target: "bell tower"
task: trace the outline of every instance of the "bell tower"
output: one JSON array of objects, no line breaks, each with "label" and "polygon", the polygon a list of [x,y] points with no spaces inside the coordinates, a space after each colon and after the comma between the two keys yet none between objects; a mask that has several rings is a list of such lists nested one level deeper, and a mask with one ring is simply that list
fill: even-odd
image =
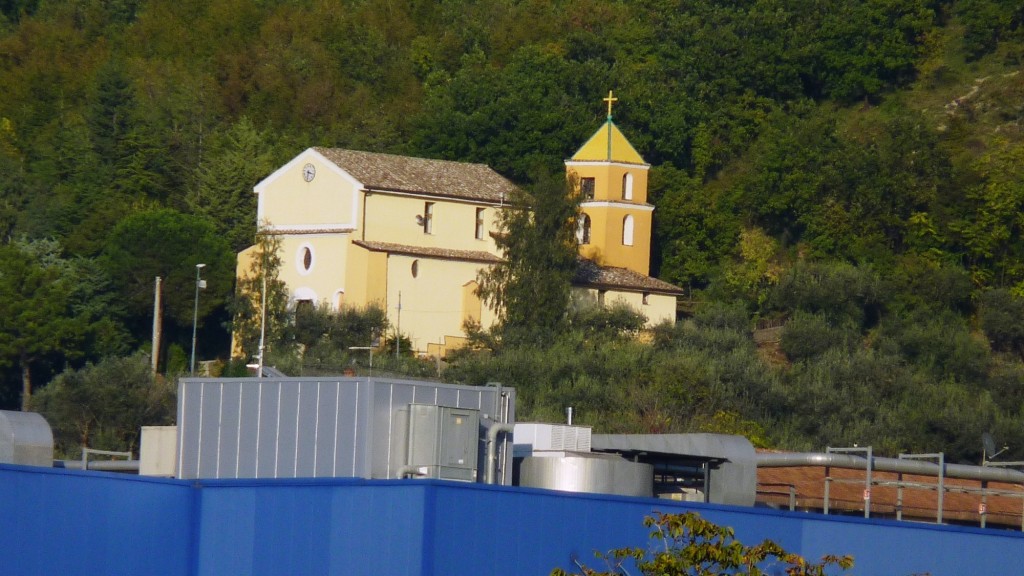
[{"label": "bell tower", "polygon": [[633,147],[613,122],[612,107],[617,100],[611,90],[604,100],[607,104],[607,120],[565,164],[568,175],[576,179],[577,192],[581,195],[581,216],[578,234],[581,256],[594,261],[598,266],[627,268],[645,276],[649,274],[653,206],[647,203],[648,171],[650,167]]}]

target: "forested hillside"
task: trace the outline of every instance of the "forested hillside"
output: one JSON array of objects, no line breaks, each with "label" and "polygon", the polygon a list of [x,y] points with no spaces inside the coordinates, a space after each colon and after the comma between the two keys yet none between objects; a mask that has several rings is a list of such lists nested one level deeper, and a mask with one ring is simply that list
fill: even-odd
[{"label": "forested hillside", "polygon": [[[575,316],[565,337],[546,347],[496,347],[452,363],[446,377],[479,383],[499,379],[520,388],[524,415],[555,419],[569,403],[598,430],[742,431],[769,445],[799,449],[859,443],[887,452],[944,450],[955,458],[979,459],[984,430],[1011,446],[1010,456],[1024,457],[1024,9],[1019,0],[524,0],[288,0],[0,0],[0,407],[16,407],[25,381],[40,389],[61,372],[148,347],[154,276],[165,278],[166,373],[182,371],[191,337],[195,264],[203,261],[208,285],[200,300],[200,357],[227,357],[235,252],[255,242],[254,183],[310,145],[334,146],[480,162],[525,185],[561,166],[603,119],[602,96],[616,90],[615,121],[652,167],[650,200],[656,205],[653,274],[686,288],[693,319],[637,342],[628,321]],[[774,327],[779,338],[756,344],[751,328]]]}]

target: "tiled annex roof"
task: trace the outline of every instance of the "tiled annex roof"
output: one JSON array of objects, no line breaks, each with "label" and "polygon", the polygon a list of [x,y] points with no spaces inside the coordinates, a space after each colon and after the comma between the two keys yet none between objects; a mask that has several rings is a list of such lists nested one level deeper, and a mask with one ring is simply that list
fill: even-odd
[{"label": "tiled annex roof", "polygon": [[361,182],[368,189],[422,194],[499,203],[508,201],[517,187],[486,165],[411,157],[334,148],[316,147],[316,151]]},{"label": "tiled annex roof", "polygon": [[453,249],[423,247],[373,241],[353,240],[353,244],[375,252],[383,252],[413,256],[439,258],[454,260],[458,260],[487,263],[496,263],[502,261],[499,257],[484,251],[457,250]]},{"label": "tiled annex roof", "polygon": [[625,268],[599,266],[591,260],[580,258],[577,267],[572,283],[576,285],[604,289],[623,289],[633,291],[639,291],[682,295],[683,289],[658,279],[643,275]]}]

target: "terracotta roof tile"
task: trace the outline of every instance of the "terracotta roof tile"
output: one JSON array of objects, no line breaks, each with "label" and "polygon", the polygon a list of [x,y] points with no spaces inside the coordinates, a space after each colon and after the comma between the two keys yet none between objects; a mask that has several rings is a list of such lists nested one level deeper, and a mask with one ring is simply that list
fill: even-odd
[{"label": "terracotta roof tile", "polygon": [[484,164],[478,164],[420,158],[342,149],[316,147],[316,151],[354,177],[369,189],[421,194],[498,203],[508,201],[517,189],[515,185]]},{"label": "terracotta roof tile", "polygon": [[496,263],[502,261],[499,257],[484,251],[474,251],[424,247],[382,242],[355,240],[354,244],[375,252],[383,252],[406,255],[487,263]]},{"label": "terracotta roof tile", "polygon": [[573,284],[583,286],[605,289],[619,289],[681,295],[684,291],[676,286],[652,277],[646,276],[625,268],[599,266],[591,260],[581,258],[578,262],[577,269],[573,279]]}]

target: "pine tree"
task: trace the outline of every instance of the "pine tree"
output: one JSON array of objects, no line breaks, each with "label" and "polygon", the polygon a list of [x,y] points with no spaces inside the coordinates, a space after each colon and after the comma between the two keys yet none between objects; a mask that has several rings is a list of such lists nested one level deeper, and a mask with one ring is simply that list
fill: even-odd
[{"label": "pine tree", "polygon": [[576,268],[578,245],[576,235],[578,204],[572,183],[559,177],[546,175],[538,179],[530,196],[523,194],[513,200],[513,205],[499,214],[496,244],[503,254],[504,261],[478,274],[479,294],[486,303],[499,311],[500,324],[498,330],[503,342],[509,344],[543,344],[551,341],[566,328],[572,278]]}]

